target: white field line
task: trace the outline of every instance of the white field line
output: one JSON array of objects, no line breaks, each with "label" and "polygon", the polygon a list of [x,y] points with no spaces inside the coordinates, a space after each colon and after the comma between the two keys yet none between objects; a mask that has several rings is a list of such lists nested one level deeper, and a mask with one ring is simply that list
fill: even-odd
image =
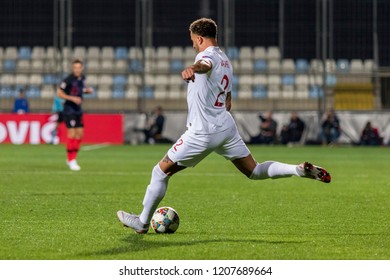
[{"label": "white field line", "polygon": [[[107,176],[150,176],[152,172],[144,172],[146,171],[138,172],[113,172],[95,171],[97,172],[91,171],[85,171],[81,170],[80,172],[73,172],[68,170],[60,171],[56,171],[26,170],[0,170],[0,174],[11,174],[9,175],[18,174],[25,174],[27,173],[37,175],[52,175],[59,174],[57,175],[67,174],[71,173],[76,175],[80,174],[81,175]],[[216,176],[223,176],[227,177],[240,176],[239,174],[227,173],[204,173],[200,172],[192,173],[187,173],[184,171],[175,175],[176,176],[186,176],[192,177],[190,176],[196,177],[205,176],[209,177]]]},{"label": "white field line", "polygon": [[99,149],[104,148],[110,146],[110,143],[106,142],[108,143],[103,143],[91,145],[83,146],[79,149],[82,151],[90,151]]}]

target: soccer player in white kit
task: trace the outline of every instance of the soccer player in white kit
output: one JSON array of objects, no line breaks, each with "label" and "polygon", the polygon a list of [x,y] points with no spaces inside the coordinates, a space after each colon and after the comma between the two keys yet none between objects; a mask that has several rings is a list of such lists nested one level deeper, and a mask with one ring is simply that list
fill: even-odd
[{"label": "soccer player in white kit", "polygon": [[138,233],[146,233],[149,228],[149,223],[156,208],[165,195],[169,179],[174,174],[188,167],[193,167],[212,152],[216,152],[230,161],[245,175],[250,179],[257,180],[295,176],[311,178],[327,183],[331,182],[331,176],[325,169],[306,162],[299,165],[294,165],[271,161],[257,163],[239,134],[235,123],[230,113],[231,105],[231,96],[233,75],[230,61],[217,44],[217,26],[212,19],[201,18],[191,24],[189,29],[193,46],[197,53],[194,64],[182,71],[182,78],[188,83],[187,96],[188,109],[187,130],[169,150],[165,157],[153,168],[150,184],[147,188],[143,202],[143,210],[140,215],[130,214],[121,210],[117,212],[117,217],[124,225],[133,229]]}]

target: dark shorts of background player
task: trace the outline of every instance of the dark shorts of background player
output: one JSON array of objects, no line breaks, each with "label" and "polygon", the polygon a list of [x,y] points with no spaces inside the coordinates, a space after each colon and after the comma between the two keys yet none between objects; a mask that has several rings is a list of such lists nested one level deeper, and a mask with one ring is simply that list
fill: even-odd
[{"label": "dark shorts of background player", "polygon": [[62,112],[57,112],[57,121],[55,122],[60,123],[64,122],[64,113]]},{"label": "dark shorts of background player", "polygon": [[65,122],[67,128],[79,128],[84,127],[83,118],[82,114],[64,114],[64,118]]}]

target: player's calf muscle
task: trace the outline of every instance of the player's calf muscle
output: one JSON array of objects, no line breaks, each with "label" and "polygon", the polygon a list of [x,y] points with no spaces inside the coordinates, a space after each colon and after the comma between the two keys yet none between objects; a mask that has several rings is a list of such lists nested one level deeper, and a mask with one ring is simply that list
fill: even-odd
[{"label": "player's calf muscle", "polygon": [[232,162],[236,167],[239,171],[249,178],[250,178],[256,166],[256,162],[251,155],[248,156],[244,158],[241,158],[233,160]]}]

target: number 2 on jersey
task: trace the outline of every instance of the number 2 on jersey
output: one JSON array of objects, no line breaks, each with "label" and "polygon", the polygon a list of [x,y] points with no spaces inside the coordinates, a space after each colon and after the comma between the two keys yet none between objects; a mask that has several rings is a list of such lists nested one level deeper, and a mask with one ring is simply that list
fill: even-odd
[{"label": "number 2 on jersey", "polygon": [[[224,75],[221,81],[221,85],[223,86],[224,85],[224,91],[218,94],[217,99],[214,105],[214,106],[219,107],[223,107],[224,103],[219,101],[220,96],[224,94],[225,94],[225,92],[229,84],[229,79],[227,75]],[[224,83],[224,81],[225,82],[225,86]]]}]

